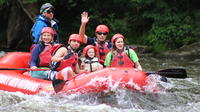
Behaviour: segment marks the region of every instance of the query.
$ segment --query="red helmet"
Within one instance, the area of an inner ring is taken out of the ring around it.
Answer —
[[[109,28],[105,25],[98,25],[96,28],[96,33],[99,32],[105,32],[109,33]]]
[[[114,44],[114,42],[117,38],[121,38],[124,39],[124,36],[122,34],[116,33],[118,34],[113,35],[111,41],[112,44]]]
[[[53,29],[50,27],[44,27],[41,32],[41,34],[46,33],[50,33],[54,38],[54,33],[55,33]]]
[[[87,52],[90,48],[93,48],[95,51],[95,55],[97,51],[95,46],[91,45],[87,45],[83,50],[83,55],[86,56]]]
[[[79,34],[72,34],[69,36],[68,43],[72,40],[75,40],[80,42],[81,44],[82,40],[82,39]]]

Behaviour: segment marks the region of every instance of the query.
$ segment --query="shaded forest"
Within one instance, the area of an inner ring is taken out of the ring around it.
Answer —
[[[39,13],[40,6],[44,3],[48,2],[52,3],[55,7],[55,18],[59,20],[59,32],[60,38],[62,43],[65,43],[68,36],[72,33],[78,33],[80,24],[80,14],[84,11],[89,12],[90,20],[87,26],[86,34],[90,36],[94,36],[95,29],[98,24],[105,24],[109,26],[110,30],[109,39],[116,33],[122,33],[126,38],[126,43],[131,45],[135,44],[148,46],[153,52],[158,52],[176,49],[189,44],[199,41],[200,31],[200,9],[198,6],[200,2],[199,0],[133,0],[0,0],[0,15],[1,19],[0,24],[0,47],[3,49],[24,50],[28,50],[31,44],[30,34],[30,30],[33,24],[34,24],[35,18]]]

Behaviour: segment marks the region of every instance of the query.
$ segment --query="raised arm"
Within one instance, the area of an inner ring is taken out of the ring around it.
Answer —
[[[86,25],[88,22],[89,21],[88,12],[83,12],[81,15],[81,25],[79,30],[79,34],[81,37],[83,41],[83,43],[87,43],[87,38],[89,38],[85,35],[85,31]]]

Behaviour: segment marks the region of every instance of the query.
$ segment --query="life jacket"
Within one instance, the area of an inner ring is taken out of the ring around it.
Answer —
[[[75,71],[76,65],[78,62],[78,54],[73,52],[72,51],[71,49],[67,48],[68,53],[67,54],[64,58],[64,60],[60,62],[51,62],[50,69],[54,71],[60,71],[66,67],[70,67],[74,70],[72,71]]]
[[[54,44],[53,48],[51,50],[51,55],[53,56],[55,53],[59,48],[65,46],[62,44]]]
[[[134,67],[134,63],[131,59],[129,55],[129,49],[124,50],[123,52],[119,53],[116,51],[113,52],[112,50],[111,59],[111,66],[114,67]]]
[[[100,62],[104,63],[106,56],[109,52],[110,50],[108,47],[108,42],[105,42],[103,45],[98,43],[99,42],[95,42],[95,46],[97,50],[97,57],[98,57]]]
[[[49,67],[50,64],[53,51],[54,51],[60,47],[62,45],[58,44],[52,44],[54,45],[51,44],[47,44],[49,45],[45,45],[45,47],[42,51],[39,56],[39,66],[42,67],[42,66]]]
[[[98,58],[97,57],[93,57],[95,58],[89,59],[87,58],[83,59],[84,64],[85,62],[85,67],[84,65],[85,69],[86,69],[91,72],[96,71],[100,65],[101,66],[103,67],[99,62]]]

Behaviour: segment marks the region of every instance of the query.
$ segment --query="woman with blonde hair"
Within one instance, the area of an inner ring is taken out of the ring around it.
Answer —
[[[51,61],[53,50],[57,49],[59,46],[59,44],[55,44],[54,41],[54,34],[55,34],[54,30],[50,27],[44,27],[41,32],[40,41],[39,43],[35,45],[31,52],[30,67],[32,69],[37,69],[38,67],[47,68],[49,67]],[[41,79],[45,78],[41,75],[38,75],[41,73],[46,71],[32,71],[31,74],[31,76],[37,78],[43,78]]]

